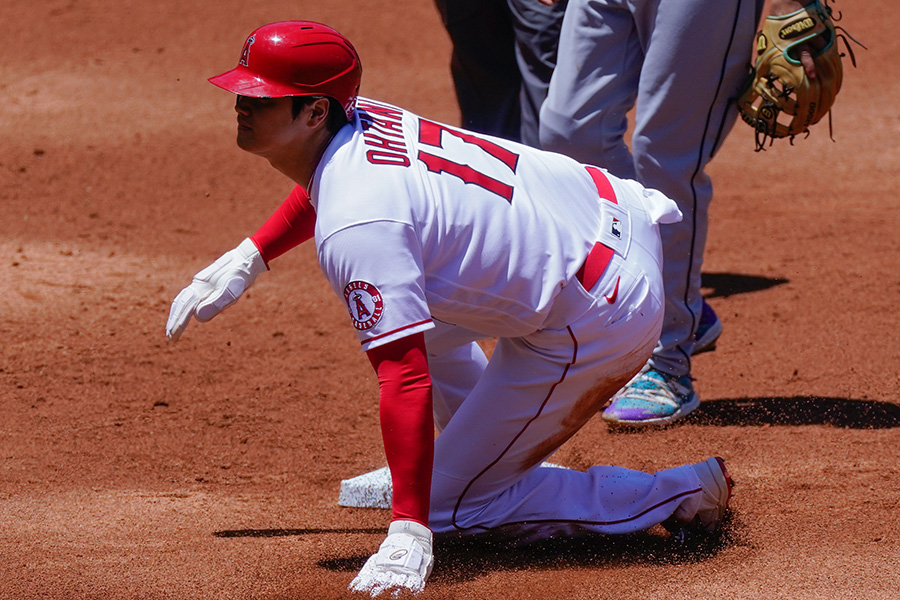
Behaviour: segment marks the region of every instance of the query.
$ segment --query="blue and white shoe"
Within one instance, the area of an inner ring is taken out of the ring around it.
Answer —
[[[721,334],[723,329],[721,322],[710,305],[704,300],[699,324],[694,336],[695,340],[692,354],[695,355],[705,352],[715,350],[717,340]]]
[[[678,377],[666,374],[652,368],[646,368],[615,395],[611,403],[602,413],[602,418],[612,426],[644,427],[649,426],[664,426],[682,418],[697,408],[700,403],[699,397],[693,388],[690,375]]]

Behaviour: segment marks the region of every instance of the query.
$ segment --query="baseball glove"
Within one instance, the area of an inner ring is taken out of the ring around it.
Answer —
[[[831,7],[823,0],[815,0],[804,8],[791,14],[767,17],[757,35],[756,60],[744,90],[737,101],[742,119],[756,130],[756,150],[764,150],[767,140],[770,146],[775,138],[793,137],[801,133],[809,134],[809,127],[817,123],[828,113],[831,132],[830,111],[842,84],[842,54],[838,48],[837,38],[842,37],[855,67],[855,57],[845,38],[853,39],[843,28],[835,27]],[[806,45],[815,63],[816,78],[809,79],[800,60],[800,47]]]

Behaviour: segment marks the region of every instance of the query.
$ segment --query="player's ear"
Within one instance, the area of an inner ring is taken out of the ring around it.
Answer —
[[[328,121],[330,109],[330,100],[326,97],[319,97],[308,105],[308,112],[304,114],[308,125],[312,128],[326,127]]]

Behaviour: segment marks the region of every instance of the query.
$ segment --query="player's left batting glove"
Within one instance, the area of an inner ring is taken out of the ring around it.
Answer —
[[[395,598],[404,590],[416,594],[423,590],[434,563],[432,551],[432,532],[425,526],[413,521],[398,520],[391,523],[387,537],[380,547],[378,552],[371,556],[348,588],[352,591],[369,593],[373,598],[388,590]]]
[[[247,237],[238,247],[226,253],[210,265],[195,275],[191,284],[180,292],[173,301],[167,323],[166,334],[173,341],[177,341],[185,329],[192,315],[200,322],[208,321],[237,300],[247,288],[251,286],[259,274],[268,269],[256,245]]]

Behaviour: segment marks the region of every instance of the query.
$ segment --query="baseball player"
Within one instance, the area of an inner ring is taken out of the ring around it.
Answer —
[[[557,62],[540,115],[540,142],[544,149],[562,152],[588,164],[601,164],[619,177],[636,180],[673,198],[685,218],[661,228],[664,258],[665,318],[660,339],[644,370],[620,392],[602,414],[611,425],[630,426],[666,425],[691,413],[700,403],[691,379],[691,355],[712,347],[721,331],[721,323],[701,296],[701,273],[713,187],[705,169],[738,116],[735,102],[748,73],[749,57],[765,0],[657,0],[638,2],[619,0],[570,0],[561,30]],[[793,0],[772,0],[772,13],[785,14],[802,6]],[[636,105],[631,149],[626,145],[627,113]],[[799,55],[808,72],[815,72],[808,50]]]
[[[377,595],[384,591],[422,591],[433,564],[432,532],[483,533],[501,528],[550,532],[575,528],[612,534],[641,530],[663,523],[714,529],[724,517],[732,485],[721,458],[650,473],[599,465],[584,472],[542,466],[542,462],[584,425],[605,401],[640,369],[658,339],[663,313],[659,225],[680,218],[676,205],[664,195],[560,155],[441,124],[379,101],[357,97],[361,75],[360,59],[350,42],[335,30],[314,22],[290,21],[263,26],[247,37],[237,67],[209,80],[236,95],[238,147],[265,158],[299,186],[260,230],[197,274],[172,303],[166,334],[176,341],[192,317],[206,322],[235,301],[276,256],[310,236],[310,213],[315,213],[314,236],[320,267],[343,303],[378,378],[383,444],[393,483],[392,519],[385,540],[351,583],[350,589]],[[489,361],[476,341],[498,338]]]

